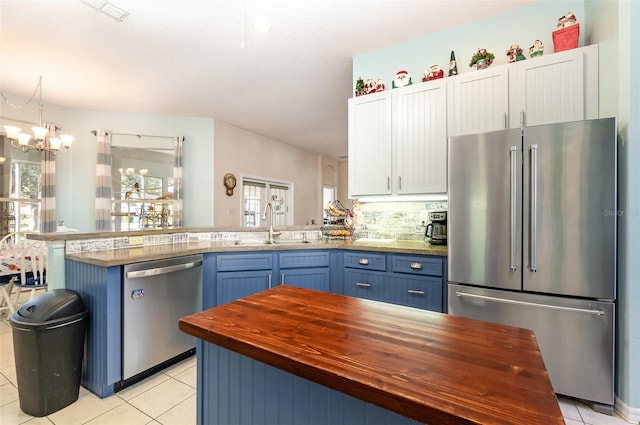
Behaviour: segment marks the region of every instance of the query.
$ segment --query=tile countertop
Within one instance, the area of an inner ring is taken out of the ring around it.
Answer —
[[[146,261],[170,258],[193,254],[208,253],[247,252],[322,249],[344,249],[426,255],[447,256],[447,245],[432,245],[423,241],[378,240],[368,239],[367,240],[345,241],[321,241],[296,245],[235,245],[233,241],[194,241],[183,243],[144,246],[140,247],[68,254],[64,255],[66,259],[105,267],[122,265]]]

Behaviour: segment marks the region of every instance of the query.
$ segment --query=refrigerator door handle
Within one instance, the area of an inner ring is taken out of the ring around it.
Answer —
[[[475,298],[480,299],[508,304],[514,304],[526,306],[543,308],[562,311],[586,314],[600,316],[605,315],[605,312],[601,310],[586,309],[570,307],[566,307],[553,305],[536,303],[502,298],[456,291],[456,296],[461,297]]]
[[[531,272],[537,272],[537,200],[538,196],[537,191],[538,154],[538,148],[537,144],[532,144],[530,148],[531,159],[530,160],[530,177],[531,181],[530,202],[530,265],[529,267]]]
[[[517,244],[517,234],[516,236],[517,228],[517,207],[516,203],[517,193],[517,146],[511,146],[510,151],[510,230],[510,271],[516,271]]]

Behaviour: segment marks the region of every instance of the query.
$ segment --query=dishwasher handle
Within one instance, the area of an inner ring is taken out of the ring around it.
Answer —
[[[126,278],[141,278],[155,276],[189,269],[203,265],[201,260],[191,262],[178,264],[174,265],[142,270],[134,271],[130,271],[126,272]]]

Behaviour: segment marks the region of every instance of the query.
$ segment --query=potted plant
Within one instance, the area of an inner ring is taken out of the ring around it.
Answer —
[[[495,55],[483,48],[480,48],[472,57],[469,66],[471,67],[475,65],[477,69],[482,69],[490,66],[494,59],[495,59]]]

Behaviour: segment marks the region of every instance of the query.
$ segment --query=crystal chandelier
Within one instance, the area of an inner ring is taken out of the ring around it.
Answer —
[[[66,153],[69,149],[74,139],[72,136],[64,135],[56,136],[57,126],[43,123],[43,114],[44,104],[42,100],[42,76],[40,76],[38,84],[32,97],[22,106],[26,106],[35,97],[36,91],[39,96],[38,106],[39,114],[39,126],[32,127],[33,135],[21,132],[21,128],[8,125],[3,126],[7,135],[6,137],[10,140],[12,147],[21,148],[24,153],[34,149],[40,152],[51,152],[54,156],[59,152]],[[8,103],[7,99],[3,95],[3,99]],[[34,142],[32,143],[32,136]]]

